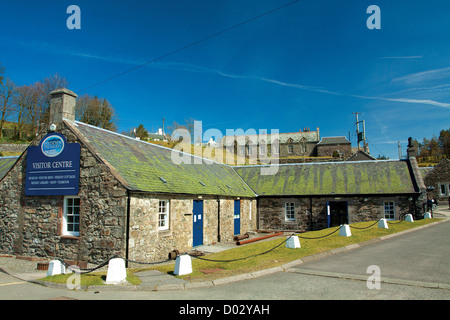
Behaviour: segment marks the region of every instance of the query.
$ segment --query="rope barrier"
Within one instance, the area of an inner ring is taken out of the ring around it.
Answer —
[[[194,257],[201,260],[212,262],[221,262],[225,263],[239,261],[254,257],[263,255],[268,253],[272,251],[280,246],[289,240],[294,234],[295,233],[293,233],[282,242],[274,247],[264,252],[241,258],[232,259],[228,260],[217,260],[209,259],[197,256],[192,256]]]
[[[341,226],[332,232],[326,235],[318,237],[303,237],[298,235],[298,237],[303,239],[312,240],[321,239],[329,236],[335,233],[341,229],[342,228],[342,224]]]
[[[268,253],[274,250],[282,245],[288,241],[296,233],[292,233],[290,236],[285,239],[279,244],[275,246],[270,249],[263,252],[245,257],[233,259],[210,259],[198,256],[191,254],[188,255],[197,259],[212,262],[220,262],[227,263],[232,262],[239,261],[263,255]],[[74,272],[81,274],[89,273],[99,269],[107,265],[111,259],[118,258],[122,257],[115,255],[106,260],[106,261],[95,267],[86,269],[74,268],[61,259],[55,259],[60,261],[65,267]],[[169,259],[161,261],[155,262],[142,262],[129,259],[123,259],[127,262],[143,265],[154,265],[168,262],[174,259]],[[343,225],[340,226],[340,227],[328,234],[322,236],[316,237],[305,237],[298,235],[296,236],[302,239],[311,240],[322,239],[332,235],[337,232],[341,229]],[[369,226],[365,227],[357,227],[349,225],[350,227],[355,229],[362,230],[367,229],[372,227],[380,221],[380,219],[374,223]],[[392,224],[402,223],[402,219],[398,221],[394,222],[387,221],[387,223]]]
[[[63,260],[58,258],[57,260],[61,262],[66,268],[76,273],[80,274],[84,274],[92,272],[101,268],[107,265],[111,259],[116,258],[120,258],[119,256],[115,255],[114,255],[107,260],[96,267],[86,269],[78,268],[80,267],[74,268],[73,267],[73,266],[68,264]]]
[[[367,227],[357,227],[350,225],[349,224],[350,228],[359,229],[357,230],[362,230],[367,229],[372,227],[376,224],[381,220],[381,218],[378,220],[373,224]]]

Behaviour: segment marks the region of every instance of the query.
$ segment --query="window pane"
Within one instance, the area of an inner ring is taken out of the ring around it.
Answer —
[[[64,211],[64,215],[65,229],[63,233],[68,235],[72,235],[79,236],[80,212],[80,198],[71,197],[67,197],[64,202],[65,206]]]

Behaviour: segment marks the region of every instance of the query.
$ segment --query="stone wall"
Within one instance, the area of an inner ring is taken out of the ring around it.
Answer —
[[[116,254],[124,256],[125,252],[125,236],[127,199],[126,190],[113,176],[107,166],[98,160],[94,154],[64,125],[60,131],[64,135],[69,143],[81,143],[79,195],[80,199],[80,236],[64,236],[61,231],[63,218],[64,196],[26,196],[24,192],[26,168],[26,154],[22,155],[18,162],[0,183],[0,252],[5,253],[44,257],[54,257],[73,260],[81,260],[93,262],[102,262],[110,256]],[[38,145],[41,139],[48,132],[44,132],[31,145]]]
[[[191,249],[193,244],[193,200],[203,200],[203,245],[213,244],[219,242],[219,223],[220,225],[220,242],[232,241],[234,236],[234,199],[218,199],[214,197],[204,196],[200,199],[196,196],[133,194],[130,199],[130,227],[129,250],[129,259],[141,262],[162,261],[167,259],[169,252],[176,250],[182,253]],[[256,200],[241,199],[241,233],[256,229]],[[160,200],[169,200],[169,230],[158,230],[158,208]],[[250,204],[252,207],[252,218],[249,217]],[[219,218],[219,201],[220,203],[220,222]]]
[[[349,143],[347,144],[330,144],[324,145],[318,144],[317,147],[317,156],[322,157],[332,157],[335,153],[336,150],[340,156],[341,154],[340,158],[345,159],[352,155],[351,148],[351,144]]]
[[[308,198],[304,197],[261,197],[258,199],[259,217],[259,229],[274,230],[296,230],[300,231],[315,230],[319,230],[327,227],[327,201],[346,201],[348,206],[348,223],[375,220],[384,217],[384,201],[395,201],[395,218],[397,219],[402,214],[410,213],[414,215],[414,200],[407,196],[395,196],[376,197],[369,196],[353,197]],[[295,203],[295,221],[289,221],[285,219],[285,203]]]
[[[1,152],[5,152],[22,153],[28,146],[28,144],[0,144],[0,154]]]
[[[433,197],[439,201],[439,203],[443,202],[448,200],[450,196],[449,194],[441,194],[441,184],[446,184],[445,191],[450,193],[450,159],[442,159],[426,176],[424,179],[425,185],[427,189],[427,197]],[[434,187],[434,189],[429,189],[429,187]]]

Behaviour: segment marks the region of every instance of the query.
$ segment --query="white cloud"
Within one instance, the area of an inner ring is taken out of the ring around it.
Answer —
[[[445,68],[435,69],[410,74],[400,77],[396,78],[391,81],[396,82],[402,82],[406,84],[414,84],[426,82],[430,81],[441,80],[448,78],[450,78],[450,66]]]
[[[385,57],[380,57],[380,59],[420,59],[424,57],[422,56],[389,56]]]

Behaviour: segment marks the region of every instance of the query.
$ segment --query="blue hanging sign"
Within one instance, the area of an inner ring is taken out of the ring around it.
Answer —
[[[68,143],[63,135],[58,133],[50,133],[43,138],[38,146],[29,146],[27,153],[27,160],[25,190],[26,196],[47,195],[77,195],[79,190],[80,154],[80,144],[76,143]]]

